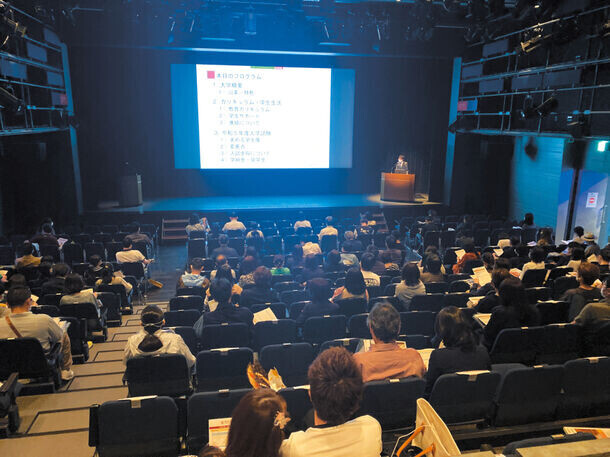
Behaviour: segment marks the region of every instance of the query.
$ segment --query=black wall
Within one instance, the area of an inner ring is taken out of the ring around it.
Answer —
[[[137,169],[143,176],[143,192],[146,199],[218,195],[249,195],[339,193],[374,193],[379,191],[379,173],[390,168],[399,152],[405,152],[417,177],[416,191],[429,193],[437,202],[441,198],[451,73],[451,60],[362,57],[335,57],[188,52],[175,50],[74,47],[69,51],[76,113],[79,124],[79,151],[86,208],[94,208],[99,201],[118,199],[117,177]],[[354,165],[352,169],[318,170],[222,171],[174,170],[170,86],[170,63],[222,63],[289,66],[332,66],[356,69],[356,83],[354,130]]]

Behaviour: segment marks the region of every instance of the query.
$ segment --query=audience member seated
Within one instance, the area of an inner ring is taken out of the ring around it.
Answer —
[[[22,248],[23,256],[16,259],[15,264],[16,268],[19,269],[38,266],[41,262],[41,257],[36,257],[34,247],[31,242],[25,241]]]
[[[605,246],[600,252],[597,259],[600,271],[600,274],[606,274],[610,272],[610,266],[609,268],[610,260],[610,246]]]
[[[333,235],[338,236],[338,231],[334,226],[334,221],[332,216],[328,216],[325,218],[325,222],[326,226],[322,228],[318,235],[318,239],[321,241],[323,236],[329,235]]]
[[[298,218],[293,227],[296,233],[297,229],[302,227],[305,228],[310,228],[312,227],[310,221],[305,218],[304,214],[301,210],[298,214]]]
[[[402,258],[403,256],[400,247],[401,246],[397,239],[392,235],[388,235],[385,239],[385,243],[386,249],[381,253],[389,253],[391,257],[391,261],[399,266],[402,262]]]
[[[231,269],[229,264],[225,262],[225,263],[216,270],[215,277],[211,280],[218,279],[226,279],[232,286],[231,296],[233,297],[240,296],[243,290],[236,282],[235,276],[235,272]],[[204,301],[205,305],[209,311],[214,311],[219,303],[211,297],[211,294],[209,286],[206,292],[206,297]]]
[[[282,396],[270,389],[257,389],[249,392],[243,397],[233,411],[231,421],[225,453],[225,457],[278,457],[280,453],[280,448],[285,438],[284,430],[290,419],[288,415],[286,402]]]
[[[608,277],[602,287],[601,293],[604,300],[599,302],[595,302],[587,304],[574,319],[574,323],[588,327],[593,326],[601,321],[610,322],[610,277]]]
[[[572,268],[573,271],[577,271],[580,265],[585,259],[584,248],[580,247],[575,247],[571,250],[571,254],[569,262],[568,261],[567,266]]]
[[[259,228],[259,224],[253,221],[250,225],[249,230],[246,235],[247,240],[248,239],[264,239],[264,237],[263,233]]]
[[[319,244],[309,241],[305,243],[304,243],[302,247],[303,255],[304,256],[306,257],[310,255],[315,255],[322,254],[321,248],[320,248]]]
[[[345,348],[331,348],[321,353],[309,367],[308,376],[310,388],[309,393],[313,405],[315,426],[303,431],[293,432],[288,439],[284,441],[279,454],[283,457],[298,457],[313,456],[336,457],[350,456],[367,457],[379,457],[382,451],[381,426],[377,420],[368,415],[353,418],[359,408],[363,387],[362,375],[352,355]]]
[[[36,243],[40,245],[51,246],[59,247],[58,238],[53,234],[53,230],[52,226],[48,224],[44,224],[41,228],[41,233],[37,234],[30,239],[30,243]]]
[[[145,267],[154,261],[152,259],[148,259],[138,250],[133,248],[132,241],[126,237],[123,241],[123,250],[116,253],[116,259],[118,263],[134,263],[141,262]]]
[[[458,307],[451,306],[443,309],[439,312],[436,322],[436,333],[441,340],[443,347],[436,349],[431,353],[428,365],[426,393],[430,394],[435,382],[441,375],[463,371],[482,370],[491,370],[491,361],[487,350],[484,346],[479,344],[478,339],[474,333],[470,322]]]
[[[348,268],[355,267],[359,267],[359,260],[356,254],[355,254],[351,252],[345,252],[343,247],[340,255],[341,257],[341,262],[344,267]]]
[[[193,213],[189,218],[189,224],[184,228],[188,235],[192,232],[209,232],[210,228],[206,217],[200,217],[197,213]]]
[[[585,240],[585,245],[587,246],[595,244],[595,235],[591,232],[586,232],[583,237],[584,242]]]
[[[365,283],[367,287],[373,287],[380,286],[380,279],[379,275],[373,272],[372,270],[375,265],[376,259],[374,254],[368,251],[363,254],[360,262],[360,266],[362,274],[364,278]],[[385,272],[385,266],[384,269]]]
[[[271,303],[276,302],[279,300],[277,292],[271,289],[271,282],[272,276],[268,268],[260,266],[255,269],[253,274],[254,286],[243,289],[239,301],[239,305],[248,308],[255,304]]]
[[[247,286],[255,285],[254,276],[254,272],[258,265],[257,259],[253,256],[246,256],[240,264],[238,274],[239,281],[239,285],[243,288]]]
[[[331,250],[327,255],[323,267],[323,271],[330,273],[340,273],[345,271],[345,266],[341,262],[341,256],[338,250]]]
[[[217,303],[215,310],[210,312],[205,312],[194,325],[195,332],[200,339],[202,337],[205,325],[210,325],[228,323],[245,323],[252,328],[253,313],[246,308],[236,306],[231,303],[232,292],[233,288],[231,282],[224,278],[218,278],[212,281],[209,289],[211,298]]]
[[[386,269],[384,263],[380,259],[380,252],[378,248],[373,245],[369,245],[364,252],[374,255],[374,263],[370,270],[377,275],[381,275],[385,274]]]
[[[581,226],[576,226],[574,229],[574,235],[575,235],[572,241],[573,241],[580,244],[580,245],[584,245],[585,244],[585,240],[583,239],[584,235],[584,228]]]
[[[599,245],[595,244],[590,244],[592,245],[587,246],[585,250],[585,258],[587,262],[594,263],[598,264],[598,259],[601,253],[601,249]]]
[[[286,260],[286,265],[291,271],[295,268],[299,268],[304,267],[304,255],[303,248],[299,243],[293,246],[291,254]]]
[[[400,270],[400,266],[396,263],[395,263],[391,252],[387,250],[380,252],[380,259],[381,263],[383,263],[385,270],[386,271],[398,271]]]
[[[396,341],[400,333],[401,320],[398,312],[390,303],[377,303],[370,312],[367,320],[373,341],[369,351],[356,353],[353,358],[361,369],[364,382],[387,379],[404,378],[412,376],[423,377],[426,371],[423,361],[419,353],[414,349],[401,347]]]
[[[334,315],[338,314],[339,306],[329,300],[331,297],[332,293],[329,281],[323,278],[315,278],[308,281],[307,286],[311,298],[311,302],[306,304],[297,319],[297,325],[302,326],[308,318],[329,315]]]
[[[445,282],[445,276],[442,272],[442,262],[439,256],[435,255],[434,256],[430,255],[426,259],[424,266],[424,272],[421,274],[420,279],[424,284],[434,282]]]
[[[141,226],[137,221],[132,224],[135,229],[132,233],[126,236],[125,238],[130,240],[132,243],[145,242],[147,246],[152,246],[152,241],[148,235],[144,233],[141,233]]]
[[[314,255],[307,255],[305,258],[304,267],[301,276],[300,282],[303,283],[315,278],[324,278],[324,272],[318,263],[318,258]]]
[[[424,222],[420,227],[419,226],[422,237],[425,236],[426,233],[430,231],[438,231],[439,227],[435,224],[432,217],[428,216],[427,215]]]
[[[70,268],[67,264],[63,263],[58,263],[53,265],[52,270],[52,278],[42,284],[41,291],[41,296],[50,294],[65,293],[65,281],[66,275],[70,273]]]
[[[124,350],[123,361],[125,365],[129,359],[144,356],[153,356],[163,354],[177,354],[185,357],[189,370],[195,363],[195,358],[184,342],[181,336],[176,334],[171,329],[162,329],[165,324],[163,311],[157,305],[148,305],[143,310],[141,316],[141,324],[143,328],[137,333],[129,337]]]
[[[420,279],[420,271],[416,264],[412,263],[407,263],[402,270],[402,281],[396,285],[394,296],[398,298],[400,307],[405,311],[409,311],[412,298],[417,295],[425,295],[426,291],[425,286]]]
[[[238,220],[238,215],[234,212],[232,212],[229,217],[229,222],[225,223],[222,229],[223,232],[232,231],[238,231],[245,232],[246,228],[244,224]]]
[[[238,252],[233,248],[228,246],[229,241],[229,237],[225,234],[221,234],[218,238],[219,247],[212,250],[211,257],[215,259],[220,255],[222,255],[228,258],[231,257],[239,257]]]
[[[218,255],[215,259],[215,269],[211,271],[210,275],[210,279],[212,280],[216,278],[217,271],[225,265],[228,265],[234,282],[237,280],[237,276],[236,272],[232,269],[230,267],[227,257],[221,254],[222,255]]]
[[[374,224],[370,224],[368,218],[366,217],[361,217],[360,224],[356,229],[355,232],[355,236],[356,238],[368,235],[372,235],[374,232]]]
[[[492,289],[481,299],[478,302],[474,307],[477,313],[491,313],[495,307],[501,304],[501,301],[499,297],[499,288],[501,283],[506,279],[512,277],[508,268],[496,268],[492,273],[492,278],[491,283]]]
[[[273,267],[270,271],[272,275],[291,275],[291,270],[285,266],[285,259],[283,255],[278,254],[273,257]]]
[[[87,285],[93,286],[97,280],[101,278],[102,272],[105,265],[100,255],[93,255],[89,257],[89,265],[88,269],[84,272],[84,280]]]
[[[523,229],[537,229],[537,225],[534,222],[534,215],[531,213],[526,213],[524,216],[524,220],[519,224],[522,228]]]
[[[60,305],[69,304],[81,304],[90,303],[96,306],[99,316],[99,310],[102,306],[102,303],[96,298],[96,294],[90,289],[83,290],[85,285],[81,276],[75,273],[66,275],[65,284],[66,295],[61,296]]]
[[[187,287],[200,287],[207,288],[209,285],[209,280],[202,275],[203,267],[203,260],[197,257],[190,260],[190,273],[185,273],[180,276],[178,283],[178,288]]]
[[[522,280],[525,274],[529,270],[545,270],[545,263],[546,253],[542,247],[534,247],[529,253],[530,262],[524,264],[521,270],[520,279]]]
[[[128,282],[124,278],[121,272],[114,272],[112,264],[107,264],[103,267],[101,278],[96,281],[95,286],[98,287],[102,285],[121,285],[125,289],[125,293],[129,295],[134,287]]]
[[[344,286],[338,287],[335,291],[331,300],[333,301],[350,298],[364,298],[368,301],[369,298],[368,293],[362,272],[357,268],[350,268],[346,274]]]
[[[471,239],[465,239],[463,243],[463,247],[465,254],[458,261],[453,267],[453,274],[460,274],[465,272],[464,269],[466,262],[473,260],[478,260],[479,256],[476,250],[474,243]]]
[[[518,236],[513,236],[511,237],[510,238],[510,246],[507,246],[503,248],[503,254],[500,255],[500,258],[513,259],[511,258],[518,257],[517,248],[520,244],[520,240]]]
[[[488,323],[484,329],[484,342],[488,349],[491,348],[498,334],[501,330],[509,328],[517,328],[527,326],[534,326],[538,325],[540,320],[538,312],[535,307],[529,304],[527,298],[524,286],[518,278],[507,278],[500,285],[499,294],[502,303],[493,309]]]
[[[349,253],[362,251],[364,248],[361,241],[355,239],[355,235],[353,231],[349,230],[344,232],[344,236],[345,240],[342,245],[342,252]]]
[[[36,234],[40,234],[45,232],[43,230],[45,226],[49,226],[51,230],[50,232],[52,235],[56,235],[56,233],[54,227],[54,223],[52,219],[52,218],[47,216],[43,218],[37,230]]]
[[[57,342],[61,343],[62,360],[61,365],[61,378],[65,381],[72,379],[74,375],[71,369],[72,363],[70,340],[68,336],[51,317],[45,314],[33,314],[30,310],[34,303],[31,298],[31,293],[29,288],[22,286],[14,286],[7,291],[7,302],[10,314],[6,313],[0,321],[0,338],[4,339],[11,338],[22,338],[29,337],[36,338],[41,344],[43,350],[48,353]]]
[[[578,267],[577,276],[579,280],[579,288],[569,289],[560,300],[570,303],[568,319],[571,321],[580,313],[587,303],[594,301],[600,300],[602,297],[600,290],[593,285],[599,278],[599,268],[594,264],[584,262]]]

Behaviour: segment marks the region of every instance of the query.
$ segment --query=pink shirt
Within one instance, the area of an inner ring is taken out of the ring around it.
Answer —
[[[426,370],[422,359],[420,355],[415,349],[409,348],[404,349],[395,343],[381,343],[372,345],[370,350],[367,352],[356,353],[354,356],[357,364],[361,367],[363,380],[365,382],[388,379],[403,378],[411,376],[423,377]]]

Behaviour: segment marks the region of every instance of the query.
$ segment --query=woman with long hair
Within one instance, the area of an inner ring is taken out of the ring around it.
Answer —
[[[362,273],[359,268],[352,268],[347,271],[344,286],[337,288],[331,300],[333,301],[350,298],[364,298],[369,299],[368,293]]]

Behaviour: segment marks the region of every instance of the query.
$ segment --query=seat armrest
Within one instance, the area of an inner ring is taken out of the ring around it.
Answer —
[[[89,430],[88,445],[91,447],[97,447],[99,443],[99,420],[98,413],[100,405],[99,404],[95,404],[90,407],[89,412]]]
[[[11,403],[15,403],[15,398],[18,396],[20,388],[20,384],[18,383],[19,373],[11,373],[6,381],[3,382],[2,386],[0,386],[0,395],[5,394],[9,395],[11,399]]]

